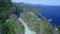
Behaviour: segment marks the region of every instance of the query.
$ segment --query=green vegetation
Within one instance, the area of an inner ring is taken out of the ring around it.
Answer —
[[[47,34],[52,34],[53,31],[51,27],[50,28],[50,24],[47,23],[50,23],[41,16],[40,20],[39,20],[30,14],[30,12],[33,12],[39,14],[39,10],[38,9],[30,8],[27,6],[23,9],[24,12],[20,15],[23,17],[21,17],[24,21],[24,23],[25,21],[30,30],[34,31],[38,34],[39,34],[41,29],[42,29],[41,27],[43,27],[43,29],[44,32],[42,33]],[[44,26],[39,26],[42,24]]]
[[[18,10],[23,10],[24,12],[22,12],[21,17],[24,20],[24,22],[26,22],[27,26],[29,27],[29,29],[34,31],[38,34],[40,33],[40,31],[42,29],[40,25],[42,24],[44,28],[43,29],[44,30],[44,34],[48,34],[51,33],[52,31],[51,27],[49,25],[48,23],[49,23],[48,21],[45,20],[43,20],[42,16],[41,19],[39,20],[30,14],[30,12],[33,12],[39,14],[39,10],[34,8],[29,8],[29,6],[26,6],[23,8],[23,7],[18,7],[12,4],[12,2],[10,0],[0,0],[0,33],[2,33],[2,34],[21,34],[21,32],[24,34],[24,26],[21,23],[16,22],[17,21],[17,16],[12,13],[12,9],[13,7],[16,7],[16,9],[18,9]],[[9,21],[6,23],[7,18],[9,17]],[[10,16],[10,17],[9,16]],[[20,22],[20,21],[19,21]]]
[[[17,21],[17,17],[16,16],[12,14],[12,9],[13,7],[16,7],[16,9],[21,10],[23,9],[12,4],[11,0],[0,0],[0,32],[1,34],[20,34],[20,29],[24,28],[23,26],[20,26],[20,24],[18,24],[16,22]],[[9,18],[9,21],[6,23],[6,20]],[[9,16],[11,16],[10,18]],[[22,27],[20,28],[20,27]],[[12,15],[13,15],[13,16]]]
[[[10,0],[0,0],[0,24],[1,28],[0,26],[0,31],[2,34],[6,34],[8,30],[9,27],[7,26],[5,20],[6,22],[6,18],[8,18],[9,13],[10,15],[11,9],[10,11],[11,7],[12,4]]]

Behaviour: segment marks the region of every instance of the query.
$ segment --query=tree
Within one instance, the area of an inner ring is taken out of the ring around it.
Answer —
[[[21,9],[17,7],[15,5],[13,5],[13,3],[11,2],[11,0],[0,0],[0,31],[2,34],[16,34],[15,32],[18,30],[18,28],[20,26],[16,25],[16,22],[12,22],[12,21],[9,22],[7,24],[6,21],[9,17],[10,14],[12,14],[12,8],[15,7],[18,9]],[[13,18],[11,20],[13,20]],[[9,25],[11,25],[10,27]],[[13,25],[15,25],[13,26]],[[17,26],[15,27],[15,26]],[[17,27],[17,28],[16,27]],[[15,29],[14,29],[15,28]]]

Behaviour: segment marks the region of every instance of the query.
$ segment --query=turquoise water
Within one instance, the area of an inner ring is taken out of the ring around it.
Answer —
[[[35,17],[36,17],[39,21],[41,16],[32,12],[30,12],[31,15]]]
[[[7,23],[10,19],[7,19],[6,22]]]

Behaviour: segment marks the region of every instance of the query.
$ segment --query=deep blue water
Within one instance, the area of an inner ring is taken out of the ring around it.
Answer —
[[[18,11],[13,10],[13,12],[19,19],[20,17],[21,12],[24,12],[22,10],[18,10]]]
[[[44,5],[46,6],[42,5],[38,8],[40,9],[40,13],[47,19],[52,19],[51,24],[53,26],[59,26],[60,24],[60,6],[48,6]]]
[[[33,5],[29,4],[27,5],[31,8],[35,8],[40,10],[40,14],[42,14],[42,16],[43,16],[47,19],[52,19],[51,24],[53,26],[59,26],[60,24],[60,6],[55,6],[43,5]],[[25,6],[25,4],[22,5],[22,6]],[[18,5],[21,6],[19,3]]]

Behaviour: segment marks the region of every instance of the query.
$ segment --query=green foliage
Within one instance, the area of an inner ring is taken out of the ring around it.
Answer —
[[[3,34],[7,34],[8,30],[9,32],[9,26],[5,23],[7,22],[5,22],[8,17],[8,15],[11,13],[11,9],[10,11],[12,4],[10,0],[0,0],[0,32]]]
[[[20,28],[18,24],[16,22],[17,17],[15,15],[11,15],[10,19],[8,23],[6,23],[9,28],[8,27],[9,31],[8,30],[6,34],[15,34],[21,32],[19,30]],[[14,18],[14,16],[15,16],[15,17]]]
[[[30,14],[30,12],[36,13],[36,14],[39,14],[39,10],[34,8],[30,8],[27,6],[24,7],[24,10],[23,10],[24,12],[22,13],[22,17],[21,18],[24,20],[29,28],[29,29],[35,31],[36,33],[39,33],[42,28],[41,27],[43,27],[43,30],[44,32],[43,32],[45,34],[46,33],[46,34],[52,33],[54,31],[51,29],[50,24],[48,24],[49,22],[43,18],[43,17],[41,16],[40,20],[38,20],[36,18]],[[40,26],[42,24],[43,26]],[[23,17],[23,18],[22,17]]]
[[[10,0],[0,0],[0,18],[4,18],[8,16],[11,12],[12,4]]]
[[[14,18],[15,16],[13,17],[12,19],[10,18],[10,21],[7,24],[6,21],[9,16],[10,15],[12,14],[12,9],[13,7],[16,7],[16,9],[18,9],[18,10],[22,10],[21,8],[17,7],[15,5],[12,4],[11,0],[0,0],[0,31],[2,34],[19,34],[20,31],[19,30],[20,29],[20,26],[18,24],[17,25],[15,20],[16,18]],[[14,21],[13,21],[13,18],[14,18]]]
[[[10,0],[0,0],[0,32],[3,34],[19,34],[20,33],[20,29],[21,27],[22,31],[24,31],[24,27],[20,25],[23,25],[21,24],[17,23],[19,24],[16,23],[17,18],[14,14],[12,18],[9,18],[10,20],[7,24],[6,21],[10,14],[12,14],[12,8],[15,7],[16,7],[16,9],[25,11],[22,13],[22,17],[21,18],[26,21],[28,22],[26,23],[30,29],[31,30],[35,31],[35,32],[39,33],[40,29],[40,23],[43,23],[44,27],[46,31],[51,32],[52,31],[45,21],[44,20],[40,21],[39,21],[34,17],[30,14],[30,10],[31,11],[38,14],[39,12],[38,13],[39,10],[33,8],[29,8],[28,6],[23,7],[25,8],[15,6],[15,4],[14,6]]]

